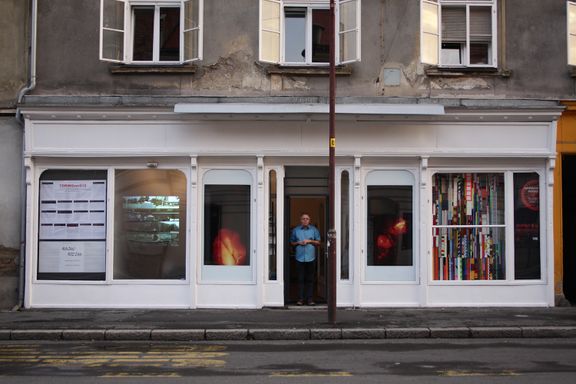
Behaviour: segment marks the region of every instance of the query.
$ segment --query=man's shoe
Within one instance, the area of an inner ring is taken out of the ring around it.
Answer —
[[[308,304],[309,306],[313,306],[317,304],[313,301],[311,299],[310,301],[309,299]]]
[[[303,305],[303,300],[298,300],[296,303],[296,305],[301,306]]]

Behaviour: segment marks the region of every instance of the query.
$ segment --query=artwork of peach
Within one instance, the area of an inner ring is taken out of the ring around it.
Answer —
[[[239,234],[232,230],[224,228],[219,231],[212,244],[212,255],[215,265],[226,265],[230,266],[237,265],[245,265],[247,255],[245,246],[242,242]]]

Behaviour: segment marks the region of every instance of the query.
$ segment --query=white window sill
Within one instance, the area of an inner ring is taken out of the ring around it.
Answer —
[[[110,73],[115,74],[185,74],[195,74],[198,68],[194,65],[174,65],[152,64],[143,65],[117,64],[109,66]]]

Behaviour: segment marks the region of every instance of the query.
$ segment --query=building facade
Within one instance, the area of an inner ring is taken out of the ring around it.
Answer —
[[[18,297],[20,274],[21,213],[23,209],[21,205],[23,190],[21,186],[22,162],[22,146],[23,128],[16,119],[16,108],[19,91],[26,86],[28,67],[27,43],[28,5],[26,1],[6,0],[0,4],[0,49],[2,55],[0,62],[0,180],[2,180],[0,190],[0,217],[2,221],[0,228],[0,292],[0,309],[11,308],[18,304]]]
[[[20,105],[25,121],[26,221],[25,307],[90,307],[257,308],[289,305],[297,300],[294,261],[288,233],[305,211],[322,233],[322,246],[317,249],[315,300],[322,303],[326,296],[326,234],[328,230],[328,0],[237,0],[233,8],[224,0],[56,0],[38,3],[37,85]],[[574,85],[568,63],[569,11],[566,1],[486,0],[339,0],[336,9],[337,68],[336,155],[337,305],[344,307],[421,306],[552,306],[559,291],[555,291],[554,204],[557,122],[564,109],[559,100],[574,97]],[[537,14],[541,22],[525,27]]]

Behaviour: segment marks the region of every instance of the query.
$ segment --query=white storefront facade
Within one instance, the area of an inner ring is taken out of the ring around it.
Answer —
[[[165,108],[93,108],[25,107],[25,163],[27,178],[27,223],[25,307],[92,308],[255,308],[286,306],[294,301],[294,273],[288,236],[301,211],[309,213],[322,235],[323,245],[318,252],[316,297],[320,303],[325,297],[325,246],[327,226],[328,123],[324,105],[220,104],[183,104]],[[338,105],[336,163],[337,301],[339,307],[513,306],[554,306],[552,193],[558,109],[452,108],[435,105],[349,105]]]

